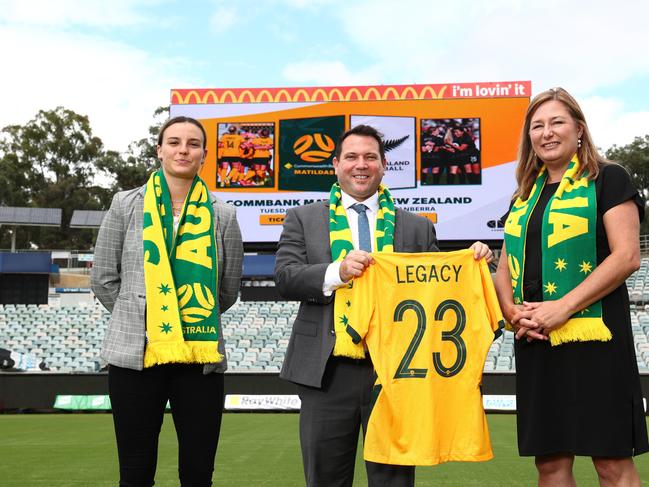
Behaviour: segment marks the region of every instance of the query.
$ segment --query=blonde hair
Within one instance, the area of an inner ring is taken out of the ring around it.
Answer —
[[[452,129],[452,127],[447,127],[447,128],[446,132],[444,136],[444,140],[445,144],[452,144],[453,140]]]
[[[566,108],[578,127],[582,129],[581,146],[576,151],[581,165],[580,172],[575,176],[580,177],[584,172],[588,172],[588,178],[594,180],[599,174],[600,166],[609,162],[599,154],[593,142],[583,113],[577,101],[563,88],[557,86],[535,96],[530,103],[526,111],[524,124],[521,134],[518,153],[518,165],[516,171],[516,177],[518,186],[513,198],[521,197],[523,200],[528,198],[537,176],[543,164],[534,151],[531,142],[529,135],[531,120],[536,111],[543,103],[553,100],[561,102]]]

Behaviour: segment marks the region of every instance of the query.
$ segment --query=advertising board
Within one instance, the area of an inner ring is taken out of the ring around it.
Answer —
[[[335,179],[333,161],[337,140],[343,131],[358,124],[370,124],[382,132],[386,147],[387,166],[384,181],[390,189],[397,206],[428,217],[435,222],[438,239],[448,241],[501,240],[503,233],[497,221],[506,211],[515,186],[514,171],[518,140],[531,90],[530,81],[429,84],[421,85],[231,89],[174,89],[171,94],[171,116],[186,115],[201,120],[208,134],[208,152],[201,176],[216,195],[235,206],[245,242],[274,242],[278,240],[284,215],[289,208],[328,198],[330,188]]]

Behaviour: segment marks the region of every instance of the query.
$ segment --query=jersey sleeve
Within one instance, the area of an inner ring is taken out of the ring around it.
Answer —
[[[359,277],[354,279],[348,303],[349,309],[349,321],[347,327],[347,332],[356,343],[365,338],[369,330],[372,319],[374,315],[375,307],[374,270],[376,264],[369,266],[363,274]]]
[[[496,338],[502,334],[502,330],[505,325],[504,319],[502,314],[492,278],[487,264],[485,259],[481,259],[479,263],[483,291],[485,302],[490,324]]]

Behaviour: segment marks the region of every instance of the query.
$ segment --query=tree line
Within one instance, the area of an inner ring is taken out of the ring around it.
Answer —
[[[168,107],[160,107],[154,113],[154,120],[147,137],[132,142],[124,153],[105,148],[101,139],[93,134],[89,118],[62,107],[51,110],[40,110],[32,120],[23,125],[9,125],[0,130],[0,206],[55,208],[62,208],[62,223],[60,227],[44,227],[22,226],[17,229],[16,249],[89,249],[93,246],[97,230],[87,229],[70,229],[70,221],[74,210],[104,210],[108,208],[115,192],[140,186],[145,183],[151,170],[157,166],[156,144],[159,128],[168,114]],[[0,229],[0,248],[10,248],[12,228],[4,224]]]
[[[18,249],[40,248],[45,249],[91,249],[97,232],[90,229],[70,229],[70,220],[75,209],[92,210],[106,210],[115,192],[140,186],[145,183],[150,173],[157,165],[156,145],[159,128],[168,114],[168,107],[159,107],[154,113],[148,136],[132,142],[124,153],[106,149],[100,138],[94,135],[88,117],[62,107],[47,111],[42,110],[31,120],[23,125],[9,125],[0,130],[0,206],[63,208],[62,227],[19,227],[16,243]],[[623,165],[645,197],[649,196],[649,135],[637,137],[628,145],[612,147],[605,152],[606,157]],[[11,227],[4,225],[0,227],[0,248],[9,249],[11,240]],[[641,227],[641,234],[649,234],[649,215]]]

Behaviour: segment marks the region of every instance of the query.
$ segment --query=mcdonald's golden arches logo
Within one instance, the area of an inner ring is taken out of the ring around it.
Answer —
[[[330,157],[335,148],[335,144],[331,137],[325,134],[315,133],[317,134],[306,134],[300,137],[294,142],[293,147],[295,153],[302,161],[314,163],[324,161]]]
[[[490,98],[494,96],[489,93],[483,95],[476,92],[477,83],[390,85],[372,86],[318,87],[282,88],[209,89],[172,89],[171,94],[171,104],[215,104],[299,102],[407,100],[426,99],[477,98]],[[520,96],[526,97],[531,90],[531,81],[517,81],[515,82],[494,82],[480,83],[480,87],[517,84],[521,89]],[[510,97],[509,93],[497,96]]]
[[[391,85],[386,86],[332,87],[304,88],[272,88],[250,89],[176,89],[171,91],[171,104],[193,104],[224,103],[228,104],[245,103],[311,102],[345,101],[395,100],[404,99],[437,99],[446,97],[447,85]]]

